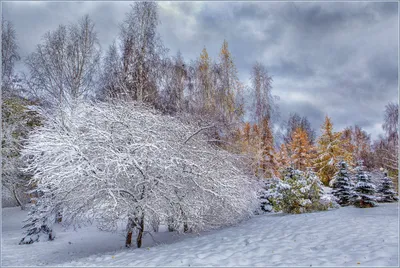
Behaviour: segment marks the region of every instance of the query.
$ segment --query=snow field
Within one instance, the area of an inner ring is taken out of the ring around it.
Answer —
[[[162,244],[158,245],[148,234],[145,238],[143,248],[139,249],[123,249],[124,239],[123,234],[100,232],[94,226],[81,228],[76,232],[72,230],[64,231],[58,230],[56,240],[28,245],[17,245],[21,236],[20,222],[27,213],[15,208],[3,209],[3,221],[2,262],[3,266],[47,265],[56,266],[218,266],[398,266],[399,259],[398,203],[383,203],[379,207],[362,209],[353,207],[345,207],[334,210],[296,215],[276,214],[260,215],[232,227],[202,233],[198,235],[177,235],[173,233],[163,232],[153,234],[155,240]]]

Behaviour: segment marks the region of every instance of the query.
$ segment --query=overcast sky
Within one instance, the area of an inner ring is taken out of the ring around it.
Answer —
[[[179,49],[187,61],[197,58],[205,45],[210,56],[216,58],[224,38],[228,42],[242,81],[248,83],[251,66],[257,60],[264,64],[273,78],[273,94],[280,97],[278,103],[282,120],[286,120],[290,112],[297,112],[308,117],[318,134],[325,115],[332,117],[335,131],[349,125],[359,124],[375,138],[381,132],[384,108],[387,102],[398,102],[398,3],[346,2],[334,3],[316,2],[159,2],[159,15],[161,23],[158,29],[165,46],[170,49],[170,55],[174,55]],[[33,51],[46,31],[55,29],[58,25],[72,23],[85,14],[89,14],[95,22],[100,42],[104,52],[118,34],[118,26],[129,8],[130,2],[2,2],[3,16],[14,23],[17,33],[21,56],[24,57]]]

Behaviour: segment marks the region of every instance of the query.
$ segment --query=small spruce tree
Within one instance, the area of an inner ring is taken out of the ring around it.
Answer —
[[[373,207],[377,206],[376,198],[374,195],[376,191],[376,186],[371,182],[371,178],[368,175],[364,170],[363,163],[362,161],[358,161],[358,166],[356,167],[357,173],[356,177],[357,181],[357,182],[354,189],[357,194],[357,197],[355,198],[354,205],[361,208]]]
[[[338,164],[338,169],[339,169],[331,183],[332,189],[333,187],[332,194],[337,198],[337,202],[342,206],[346,206],[351,204],[356,196],[353,189],[355,185],[351,182],[350,177],[348,174],[347,167],[347,163],[344,161],[340,161]]]
[[[388,172],[386,170],[384,173],[384,177],[383,177],[381,186],[378,189],[378,194],[382,197],[378,200],[381,202],[393,202],[398,201],[398,197],[394,189],[393,182],[388,176]]]
[[[30,208],[30,212],[28,213],[28,217],[25,221],[26,224],[22,227],[26,230],[24,236],[19,243],[20,245],[25,244],[31,244],[35,242],[53,240],[55,236],[53,231],[51,227],[54,223],[56,219],[56,213],[52,210],[50,206],[44,204],[43,200],[39,199],[33,200],[36,201]]]

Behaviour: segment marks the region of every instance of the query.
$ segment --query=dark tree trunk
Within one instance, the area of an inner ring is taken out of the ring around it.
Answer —
[[[137,240],[137,248],[140,248],[142,244],[142,239],[144,231],[144,217],[142,216],[139,223],[138,233]]]
[[[134,224],[133,220],[131,219],[133,218],[128,218],[127,230],[126,241],[125,245],[126,247],[130,247],[132,243],[132,235]]]
[[[13,188],[13,192],[12,190],[15,199],[17,202],[18,206],[22,207],[21,208],[21,210],[24,210],[25,208],[21,201],[19,199],[15,188]]]

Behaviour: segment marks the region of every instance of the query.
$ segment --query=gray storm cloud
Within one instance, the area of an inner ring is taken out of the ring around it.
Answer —
[[[174,55],[179,49],[187,61],[196,59],[205,45],[211,57],[217,57],[223,39],[227,40],[239,71],[239,75],[243,82],[248,83],[249,74],[252,64],[257,60],[264,64],[273,78],[273,94],[281,97],[278,102],[282,120],[286,119],[290,112],[296,112],[309,118],[314,128],[318,131],[325,115],[331,116],[337,130],[354,123],[359,124],[375,137],[382,132],[381,127],[384,108],[387,102],[398,102],[398,7],[396,2],[379,3],[375,2],[308,3],[272,2],[160,2],[160,16],[161,24],[158,29],[166,47],[170,48],[170,55]],[[118,34],[118,26],[129,7],[130,2],[35,2],[4,2],[2,6],[3,17],[13,22],[17,32],[21,56],[24,57],[33,51],[45,32],[54,29],[60,24],[66,24],[74,21],[85,14],[89,14],[95,22],[103,52]],[[23,63],[19,63],[18,68],[23,71]]]

